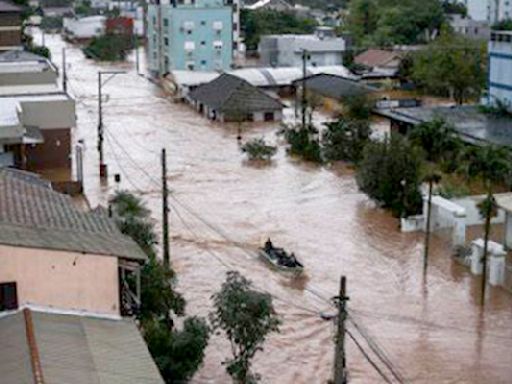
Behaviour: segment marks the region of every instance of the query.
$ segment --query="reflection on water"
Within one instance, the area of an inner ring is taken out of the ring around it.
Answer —
[[[86,192],[92,205],[103,203],[116,188],[128,189],[142,195],[152,210],[158,226],[160,211],[159,188],[159,154],[162,147],[167,147],[170,189],[177,198],[223,231],[226,237],[221,236],[196,217],[172,201],[171,216],[171,258],[179,277],[179,287],[188,300],[188,314],[206,315],[211,308],[210,295],[218,290],[228,269],[237,269],[252,280],[259,289],[267,290],[277,297],[275,304],[283,320],[281,332],[271,337],[255,360],[255,370],[262,374],[265,383],[325,383],[332,372],[334,324],[321,320],[319,312],[334,310],[327,302],[337,291],[340,274],[348,277],[349,306],[353,318],[363,326],[409,383],[512,383],[512,297],[499,289],[489,289],[486,309],[482,313],[478,304],[480,283],[467,269],[451,260],[449,245],[443,236],[433,235],[428,276],[423,280],[422,267],[423,235],[398,232],[398,221],[376,207],[357,190],[352,170],[341,167],[332,169],[306,165],[287,157],[281,142],[276,136],[278,125],[244,126],[243,139],[263,136],[270,142],[279,144],[279,151],[271,166],[247,166],[236,139],[237,130],[208,122],[187,107],[167,101],[155,85],[131,73],[114,78],[103,89],[109,98],[104,106],[106,134],[105,150],[110,174],[121,173],[122,181],[118,188],[111,179],[106,186],[98,182],[96,142],[96,72],[111,67],[87,61],[76,47],[67,46],[69,89],[77,99],[78,127],[73,135],[85,142]],[[268,235],[277,244],[295,252],[307,268],[304,279],[290,280],[273,271],[251,253]],[[194,383],[228,383],[221,361],[230,353],[225,340],[214,336],[208,348],[204,366],[194,379]],[[352,383],[379,383],[383,381],[352,343],[347,341],[348,363]],[[56,36],[46,36],[56,63],[60,63],[62,41]],[[117,64],[116,69],[132,70],[132,64]]]

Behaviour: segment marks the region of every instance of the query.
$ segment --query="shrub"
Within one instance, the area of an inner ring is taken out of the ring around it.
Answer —
[[[355,163],[359,162],[362,158],[364,147],[368,144],[371,131],[368,121],[353,121],[341,119],[339,121],[325,124],[327,128],[322,135],[322,140],[323,154],[326,160],[333,161],[347,161]]]
[[[242,153],[247,153],[250,160],[255,160],[270,161],[272,157],[276,154],[277,148],[274,146],[267,145],[263,138],[259,138],[248,141],[241,148]]]

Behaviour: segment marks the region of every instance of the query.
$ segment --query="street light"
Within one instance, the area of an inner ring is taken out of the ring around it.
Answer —
[[[107,176],[107,166],[104,162],[103,145],[104,138],[103,135],[104,131],[103,131],[102,108],[102,87],[117,74],[125,74],[125,71],[98,71],[98,139],[99,163],[100,178],[105,179]],[[112,75],[103,82],[102,81],[102,75]]]

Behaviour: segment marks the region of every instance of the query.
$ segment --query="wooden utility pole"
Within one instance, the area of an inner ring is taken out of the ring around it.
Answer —
[[[342,276],[340,281],[339,296],[335,298],[338,309],[338,317],[336,343],[334,373],[334,384],[346,384],[347,382],[346,364],[345,343],[345,323],[347,316],[346,303],[349,299],[346,295],[346,277]]]
[[[67,81],[66,62],[66,52],[65,48],[62,48],[62,81],[63,91],[66,92],[67,92]]]
[[[429,178],[428,182],[429,184],[428,199],[427,212],[427,216],[425,232],[424,251],[423,270],[424,274],[426,274],[428,266],[429,244],[430,240],[431,222],[432,195],[433,183],[433,179]]]
[[[106,167],[104,163],[103,143],[104,139],[103,134],[102,106],[102,72],[98,70],[98,144],[97,144],[99,155],[99,164],[100,178],[104,178],[107,176]]]
[[[429,185],[428,190],[427,219],[426,221],[425,236],[424,252],[423,269],[424,275],[426,275],[428,266],[429,246],[430,241],[431,225],[432,198],[433,190],[433,185],[439,183],[441,179],[440,175],[434,172],[425,177]]]
[[[306,91],[306,83],[307,69],[308,51],[304,49],[302,52],[302,100],[301,104],[302,110],[301,108],[302,118],[302,128],[305,129],[306,127],[306,106],[307,102]]]
[[[169,217],[168,198],[167,175],[166,152],[166,148],[163,148],[161,157],[162,167],[162,176],[163,214],[163,233],[162,237],[163,245],[163,259],[165,267],[169,267],[170,263],[169,240],[169,222],[168,224]]]

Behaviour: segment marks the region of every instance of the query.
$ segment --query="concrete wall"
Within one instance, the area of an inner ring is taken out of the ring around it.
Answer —
[[[478,206],[485,198],[484,194],[477,196],[471,196],[462,198],[452,199],[451,201],[465,209],[466,213],[466,217],[465,221],[466,225],[470,226],[475,225],[481,225],[485,223],[485,219],[481,217]],[[500,209],[497,217],[493,218],[491,222],[494,224],[500,224],[505,222],[505,212]]]
[[[491,40],[489,43],[489,86],[490,102],[493,103],[497,98],[509,106],[509,110],[512,111],[512,31],[506,32],[491,32]]]
[[[118,259],[114,257],[103,256],[60,251],[33,249],[0,245],[0,282],[17,282],[18,301],[19,305],[29,304],[53,307],[68,310],[86,311],[114,315],[119,315]]]

